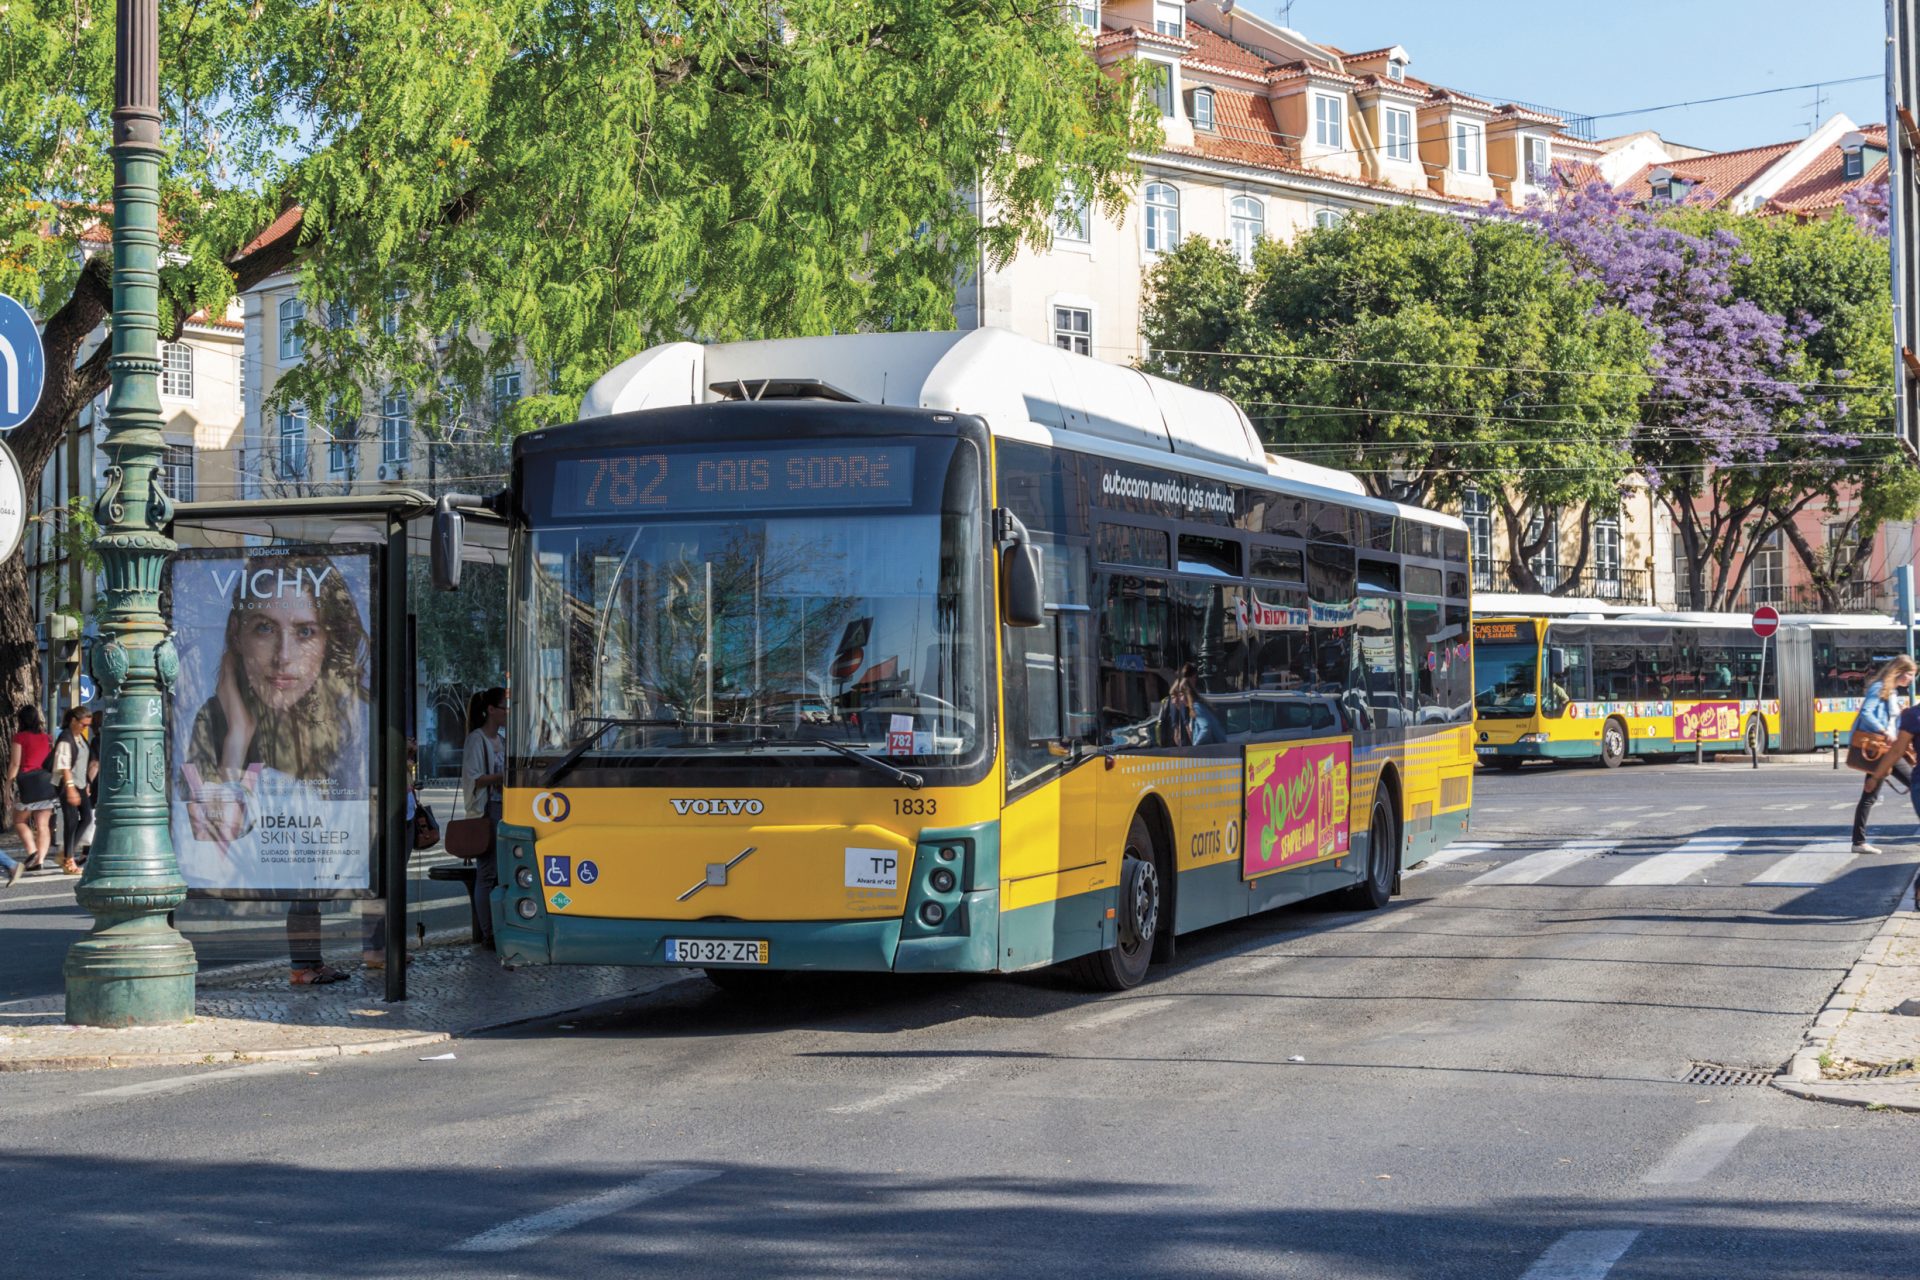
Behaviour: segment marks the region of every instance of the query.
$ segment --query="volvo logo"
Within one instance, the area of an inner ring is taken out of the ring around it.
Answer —
[[[670,803],[678,816],[720,816],[761,815],[764,809],[763,801],[755,798],[739,799],[702,799],[670,799]]]
[[[537,821],[550,824],[563,821],[570,815],[570,802],[563,792],[549,791],[536,793],[532,802],[532,814]]]

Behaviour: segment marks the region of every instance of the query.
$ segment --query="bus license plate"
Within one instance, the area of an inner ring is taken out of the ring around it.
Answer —
[[[706,939],[667,939],[665,943],[667,961],[671,963],[700,965],[719,964],[766,965],[769,961],[769,943],[765,941]]]

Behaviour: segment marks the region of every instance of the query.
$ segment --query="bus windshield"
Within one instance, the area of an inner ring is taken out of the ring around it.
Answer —
[[[1538,644],[1533,642],[1490,643],[1482,641],[1474,646],[1475,712],[1482,719],[1527,717],[1535,713],[1537,697]]]
[[[955,765],[976,754],[984,740],[984,547],[978,451],[965,440],[921,438],[694,450],[648,447],[640,474],[657,459],[665,500],[650,512],[587,510],[585,478],[568,499],[563,461],[559,493],[544,517],[538,502],[519,553],[526,639],[515,680],[516,756],[560,756],[596,732],[577,769],[689,759],[750,763],[835,762],[846,747],[900,764]],[[857,501],[831,484],[848,458],[883,460],[897,489],[878,501]],[[764,478],[769,463],[776,491],[749,502],[712,498],[703,486]],[[817,493],[795,491],[807,474],[819,480]],[[797,487],[782,487],[778,478],[791,467]],[[731,471],[715,471],[710,460],[724,456]]]

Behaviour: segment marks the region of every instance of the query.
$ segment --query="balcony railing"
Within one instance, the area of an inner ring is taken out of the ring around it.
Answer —
[[[1645,570],[1624,569],[1605,571],[1591,567],[1579,574],[1534,571],[1543,593],[1588,598],[1627,605],[1653,606],[1649,577]],[[1474,588],[1477,592],[1512,593],[1520,591],[1509,571],[1509,561],[1477,562],[1474,567]]]
[[[1770,605],[1784,613],[1818,613],[1830,611],[1817,590],[1810,585],[1796,584],[1791,586],[1771,587],[1748,586],[1736,592],[1724,606],[1726,612],[1747,613],[1762,605]],[[1843,613],[1865,613],[1892,614],[1896,608],[1892,579],[1849,584],[1839,590],[1837,611]],[[1685,610],[1696,608],[1686,583],[1677,583],[1675,589],[1675,608]]]

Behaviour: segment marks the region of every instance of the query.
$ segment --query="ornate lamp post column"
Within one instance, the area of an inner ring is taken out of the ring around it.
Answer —
[[[76,898],[96,919],[88,936],[72,945],[65,963],[68,1023],[98,1026],[131,1026],[184,1021],[192,1015],[196,966],[193,949],[169,923],[168,914],[186,895],[169,832],[163,691],[178,672],[178,660],[159,612],[160,583],[173,544],[158,532],[170,519],[171,503],[153,482],[164,445],[158,383],[159,168],[162,156],[158,95],[157,0],[118,0],[116,106],[114,111],[113,310],[105,489],[96,506],[108,591],[108,616],[91,664],[107,705],[98,753],[101,764],[97,838]]]

